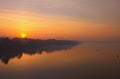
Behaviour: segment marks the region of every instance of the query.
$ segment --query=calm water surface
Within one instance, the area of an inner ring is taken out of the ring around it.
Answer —
[[[42,51],[42,53],[39,53],[39,51],[33,54],[23,53],[22,52],[21,56],[17,56],[13,57],[8,54],[9,58],[2,56],[1,55],[0,62],[0,79],[120,79],[120,43],[97,43],[93,42],[95,43],[82,43],[70,49],[58,50],[50,52]],[[12,53],[11,51],[10,53]],[[5,60],[2,60],[3,59]]]

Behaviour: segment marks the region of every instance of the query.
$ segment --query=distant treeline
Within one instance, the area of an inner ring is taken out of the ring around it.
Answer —
[[[49,39],[47,40],[35,39],[23,38],[25,39],[19,38],[13,38],[11,39],[7,37],[5,38],[0,38],[0,48],[4,48],[8,47],[12,48],[21,47],[19,48],[29,47],[33,47],[33,45],[35,49],[35,47],[39,47],[38,48],[42,46],[43,47],[53,46],[57,46],[60,45],[58,46],[63,45],[69,45],[78,44],[78,42],[77,41],[63,40]]]

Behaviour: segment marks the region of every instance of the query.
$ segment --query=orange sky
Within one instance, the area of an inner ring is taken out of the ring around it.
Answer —
[[[37,38],[46,39],[50,38],[67,39],[84,40],[119,40],[120,38],[120,27],[116,25],[116,26],[109,23],[102,23],[86,20],[81,19],[72,17],[62,16],[55,15],[53,16],[46,14],[39,14],[30,12],[20,11],[3,11],[1,12],[0,13],[0,31],[1,29],[0,34],[2,36],[18,37],[22,37],[20,35],[21,33],[25,33],[26,34],[28,38]]]

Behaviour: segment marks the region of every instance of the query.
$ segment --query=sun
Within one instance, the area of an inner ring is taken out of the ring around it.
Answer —
[[[20,36],[21,34],[21,38],[26,38],[27,34],[26,36],[26,33],[21,33]]]

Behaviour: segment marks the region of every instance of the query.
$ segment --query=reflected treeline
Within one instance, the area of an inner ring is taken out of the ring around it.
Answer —
[[[20,58],[21,58],[23,53],[25,53],[31,55],[35,54],[37,53],[42,54],[43,51],[45,51],[49,53],[59,50],[64,50],[69,49],[78,44],[80,43],[76,41],[62,40],[58,40],[52,39],[44,40],[36,39],[32,39],[24,38],[26,39],[16,38],[11,39],[7,38],[0,38],[0,59],[4,64],[8,64],[9,60],[15,57]]]

